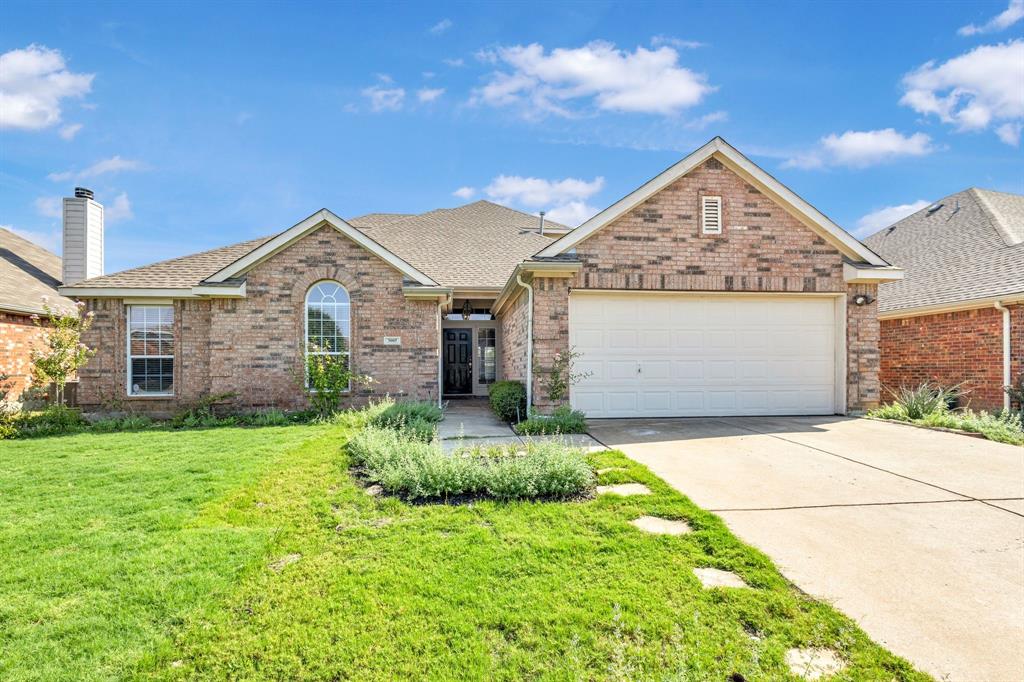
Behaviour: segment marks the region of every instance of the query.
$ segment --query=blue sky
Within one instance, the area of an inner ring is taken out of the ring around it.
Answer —
[[[929,201],[970,186],[1023,193],[1024,175],[1020,143],[1024,106],[1024,0],[959,3],[477,3],[341,4],[8,2],[3,5],[0,40],[0,223],[59,249],[59,199],[78,185],[91,187],[108,210],[106,272],[280,231],[324,206],[347,218],[374,211],[420,212],[484,197],[575,224],[613,202],[718,134],[850,231],[870,232]]]

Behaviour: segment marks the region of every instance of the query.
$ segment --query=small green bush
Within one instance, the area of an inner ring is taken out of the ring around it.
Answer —
[[[436,424],[441,421],[443,415],[440,407],[433,403],[422,401],[395,402],[389,399],[368,408],[367,424],[374,426],[407,432],[411,437],[424,442],[429,442],[433,440],[436,434]]]
[[[946,412],[954,405],[964,393],[961,389],[959,384],[951,387],[944,387],[926,381],[915,387],[908,387],[902,386],[895,390],[888,390],[894,399],[894,403],[900,406],[910,420],[921,419],[928,415],[939,412]]]
[[[501,420],[511,423],[518,422],[526,415],[526,392],[524,384],[520,382],[507,380],[496,382],[489,387],[489,399],[491,408]]]
[[[547,498],[564,498],[583,492],[593,485],[595,474],[586,461],[582,450],[554,441],[527,444],[524,449],[517,446],[463,448],[446,454],[439,444],[410,439],[405,432],[393,429],[367,426],[349,441],[348,450],[354,464],[363,467],[367,478],[379,484],[389,492],[410,499],[443,499],[466,495],[486,495],[501,500]]]
[[[969,409],[962,411],[933,413],[918,421],[922,425],[954,429],[976,433],[980,433],[990,440],[1016,445],[1024,445],[1024,426],[1019,414],[1011,412],[1003,412],[994,414],[983,411],[976,413]]]
[[[14,419],[13,425],[17,431],[17,437],[24,438],[60,435],[80,432],[88,428],[88,423],[82,416],[78,410],[62,405],[52,405],[39,412],[19,413]]]
[[[124,431],[137,431],[152,428],[158,424],[149,417],[140,415],[131,415],[120,418],[101,419],[94,422],[90,425],[90,430],[102,433]]]
[[[522,435],[541,435],[586,433],[587,429],[584,412],[575,411],[565,405],[555,409],[551,416],[533,415],[528,419],[516,425],[515,430]]]
[[[228,401],[238,396],[233,391],[224,393],[207,395],[195,401],[176,414],[170,421],[173,426],[193,428],[199,426],[213,426],[220,425],[214,410],[216,404]]]
[[[282,411],[277,409],[265,411],[238,416],[238,423],[242,425],[258,427],[267,426],[284,426],[293,423],[292,419]]]
[[[905,409],[899,403],[888,403],[868,412],[868,416],[881,419],[905,421],[909,420]]]

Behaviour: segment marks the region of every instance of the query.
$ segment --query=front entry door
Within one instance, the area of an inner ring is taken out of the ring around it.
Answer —
[[[444,329],[444,385],[443,390],[446,395],[468,394],[472,393],[472,329]]]

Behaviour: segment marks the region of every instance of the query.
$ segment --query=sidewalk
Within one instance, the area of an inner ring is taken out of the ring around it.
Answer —
[[[527,440],[540,440],[551,439],[568,440],[577,445],[591,449],[605,449],[602,445],[586,434],[576,434],[557,436],[519,437],[511,427],[498,419],[484,398],[451,399],[447,404],[443,420],[438,426],[438,433],[444,449],[449,451],[465,446],[482,445],[522,444]]]

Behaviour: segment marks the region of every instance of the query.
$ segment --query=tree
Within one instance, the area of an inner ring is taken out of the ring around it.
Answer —
[[[85,314],[83,302],[76,302],[76,313],[63,313],[50,307],[48,297],[42,299],[46,319],[44,323],[38,314],[30,316],[34,324],[42,329],[41,346],[33,346],[30,352],[33,382],[42,385],[53,383],[56,389],[56,403],[60,405],[64,404],[64,389],[67,381],[86,365],[96,351],[89,348],[81,340],[81,335],[91,327],[95,314],[91,311]]]

